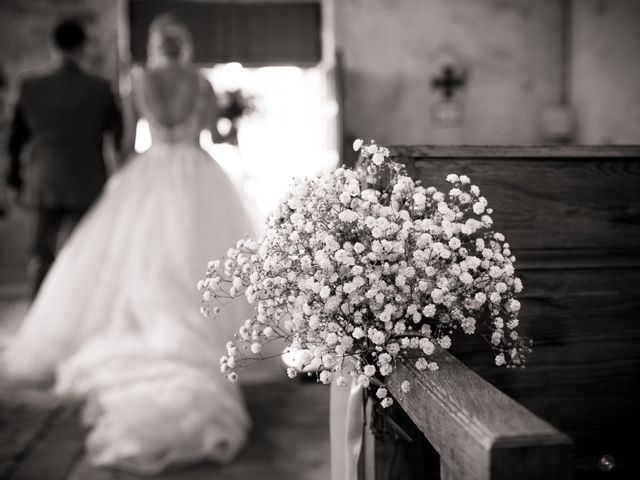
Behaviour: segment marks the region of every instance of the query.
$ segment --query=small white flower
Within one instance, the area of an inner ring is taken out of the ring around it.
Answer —
[[[391,406],[393,404],[393,400],[391,397],[387,397],[383,399],[382,398],[381,405],[383,408],[387,408]]]
[[[376,370],[375,366],[371,365],[366,365],[363,371],[366,376],[371,377],[375,374]]]
[[[462,272],[459,276],[460,281],[464,284],[467,285],[471,285],[473,282],[473,277],[470,273],[466,272]]]
[[[473,206],[473,210],[476,215],[481,215],[484,211],[486,206],[484,203],[480,202],[476,202]]]
[[[438,342],[441,347],[445,349],[449,349],[451,345],[451,340],[449,336],[447,335],[443,337],[438,341]]]
[[[374,164],[379,166],[380,165],[384,162],[384,157],[381,153],[377,152],[378,153],[374,153],[372,157],[372,161]]]
[[[428,363],[424,358],[420,358],[416,361],[415,366],[418,370],[423,371],[427,369],[428,367]]]
[[[498,366],[504,365],[506,363],[504,355],[501,353],[495,356],[495,364]]]
[[[444,300],[443,294],[444,294],[443,290],[439,289],[440,288],[436,288],[432,290],[431,295],[431,299],[432,299],[434,303],[439,304],[443,302]]]
[[[424,193],[418,192],[413,195],[413,199],[416,206],[418,207],[422,207],[425,205],[426,201],[426,197]]]
[[[237,382],[238,378],[238,376],[236,372],[232,372],[227,375],[228,380],[233,383]]]
[[[476,320],[474,318],[470,317],[465,317],[461,322],[461,326],[465,334],[471,334],[475,333],[476,324]]]
[[[371,229],[371,233],[374,238],[378,238],[382,237],[383,233],[382,229],[380,227],[376,226]]]
[[[378,361],[379,365],[387,364],[391,362],[392,358],[391,357],[388,353],[384,353],[378,356]]]
[[[387,397],[388,393],[388,391],[386,388],[382,387],[379,387],[376,392],[376,396],[381,399]]]
[[[434,316],[436,312],[436,306],[433,304],[429,304],[423,308],[422,312],[425,317],[430,318]]]
[[[326,336],[326,341],[328,345],[335,345],[338,341],[338,337],[336,333],[332,332]]]
[[[430,355],[434,353],[435,347],[431,341],[427,338],[420,338],[419,343],[420,347],[426,355]]]
[[[289,378],[293,378],[296,377],[298,372],[297,371],[295,368],[290,367],[288,368],[287,369],[287,374]]]
[[[358,385],[359,385],[364,388],[368,388],[370,384],[370,377],[366,375],[359,375],[357,381]]]
[[[355,151],[359,151],[361,148],[363,144],[363,140],[361,139],[356,139],[353,143],[353,150]]]
[[[396,323],[394,327],[394,332],[396,335],[400,335],[404,333],[406,330],[406,326],[405,322],[401,321],[400,321]]]
[[[515,278],[514,281],[514,289],[515,293],[519,293],[523,290],[523,286],[522,282],[520,278]]]
[[[492,278],[499,278],[503,273],[502,269],[494,265],[490,267],[489,272],[489,276]]]
[[[509,300],[508,309],[511,312],[516,313],[520,311],[521,305],[519,301],[514,299]]]
[[[330,354],[325,354],[322,358],[322,363],[325,368],[330,368],[334,366],[337,362],[335,356]]]
[[[384,333],[382,331],[375,329],[369,329],[368,333],[368,337],[373,343],[377,345],[382,345],[380,344],[384,343],[385,337]]]
[[[411,390],[411,386],[409,382],[410,381],[404,380],[401,384],[401,390],[403,393],[407,393]]]
[[[324,370],[320,372],[319,380],[324,384],[329,384],[332,382],[333,378],[333,374],[326,370]]]

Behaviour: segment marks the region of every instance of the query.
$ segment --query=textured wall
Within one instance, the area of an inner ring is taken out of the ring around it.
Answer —
[[[577,142],[593,144],[609,143],[613,144],[640,143],[640,2],[636,0],[581,0],[573,2],[572,94],[577,116]]]
[[[343,54],[344,76],[344,132],[348,139],[358,136],[375,139],[380,143],[534,144],[543,142],[542,115],[547,107],[559,102],[561,87],[561,0],[322,0],[327,16],[335,25],[335,45]],[[640,43],[640,3],[636,0],[573,0],[572,4],[569,90],[576,117],[577,130],[574,140],[579,143],[640,143],[640,63],[637,59]],[[87,19],[93,40],[93,69],[104,76],[116,78],[118,6],[127,0],[0,0],[0,61],[11,80],[20,72],[40,66],[49,60],[49,30],[59,17],[74,14]],[[429,84],[447,58],[455,58],[469,71],[469,82],[455,106],[463,117],[453,126],[444,126],[433,117],[442,98]],[[325,47],[332,47],[331,28],[326,28]],[[121,35],[122,45],[127,35]]]
[[[17,74],[46,65],[50,60],[50,35],[53,27],[59,19],[71,16],[84,20],[90,40],[88,55],[88,67],[95,72],[109,78],[115,78],[117,53],[116,48],[117,31],[116,24],[117,2],[113,0],[0,0],[0,61],[12,81]]]
[[[558,0],[538,0],[531,2],[512,0],[348,0],[336,2],[336,44],[342,50],[345,72],[345,131],[347,135],[374,138],[381,143],[444,143],[529,144],[539,141],[539,117],[544,106],[558,101],[560,85],[560,9]],[[432,118],[432,110],[442,96],[430,88],[430,78],[436,74],[438,62],[449,55],[459,58],[471,76],[461,104],[464,116],[461,124],[451,127],[440,127]]]

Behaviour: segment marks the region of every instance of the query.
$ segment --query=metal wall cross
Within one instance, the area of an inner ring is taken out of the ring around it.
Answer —
[[[432,87],[438,90],[441,90],[446,100],[451,100],[458,89],[460,89],[466,85],[466,74],[462,71],[453,67],[452,65],[445,65],[443,68],[439,76],[432,79],[431,83]]]

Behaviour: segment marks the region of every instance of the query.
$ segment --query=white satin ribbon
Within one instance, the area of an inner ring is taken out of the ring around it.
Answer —
[[[331,480],[357,480],[357,467],[362,443],[363,423],[363,400],[362,387],[358,385],[356,381],[352,379],[351,386],[338,387],[335,383],[331,383],[330,406]]]

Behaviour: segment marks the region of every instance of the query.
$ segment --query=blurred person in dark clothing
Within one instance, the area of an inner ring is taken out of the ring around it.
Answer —
[[[29,244],[30,258],[31,295],[35,296],[45,275],[55,258],[58,249],[83,215],[98,196],[107,178],[107,170],[103,155],[104,134],[111,133],[116,150],[120,150],[122,131],[122,118],[117,102],[107,81],[83,70],[81,66],[86,42],[86,36],[81,24],[73,20],[65,20],[56,26],[53,33],[53,44],[56,55],[53,65],[44,72],[32,74],[23,79],[8,137],[9,167],[6,176],[7,183],[21,203],[31,210],[33,215],[31,235]]]
[[[1,64],[0,66],[0,142],[4,143],[5,131],[6,126],[5,123],[5,114],[8,85],[8,80]],[[7,215],[7,193],[4,185],[0,185],[0,220]],[[3,160],[2,166],[4,169],[5,163]],[[4,160],[1,153],[0,154],[0,158]]]
[[[258,231],[242,195],[219,165],[198,143],[202,131],[214,131],[219,113],[213,87],[192,62],[193,42],[189,28],[170,13],[155,18],[149,29],[147,65],[133,69],[130,98],[133,113],[148,121],[152,141],[149,150],[134,156],[111,177],[103,193],[64,245],[16,334],[0,355],[0,374],[9,381],[52,386],[55,393],[66,398],[85,399],[84,419],[90,427],[86,442],[87,461],[96,466],[116,468],[140,474],[154,474],[184,463],[206,460],[228,464],[246,443],[250,422],[240,388],[219,374],[219,358],[227,349],[227,342],[253,312],[253,305],[242,301],[227,305],[214,322],[199,313],[201,294],[196,287],[210,259],[221,257],[244,234]]]

